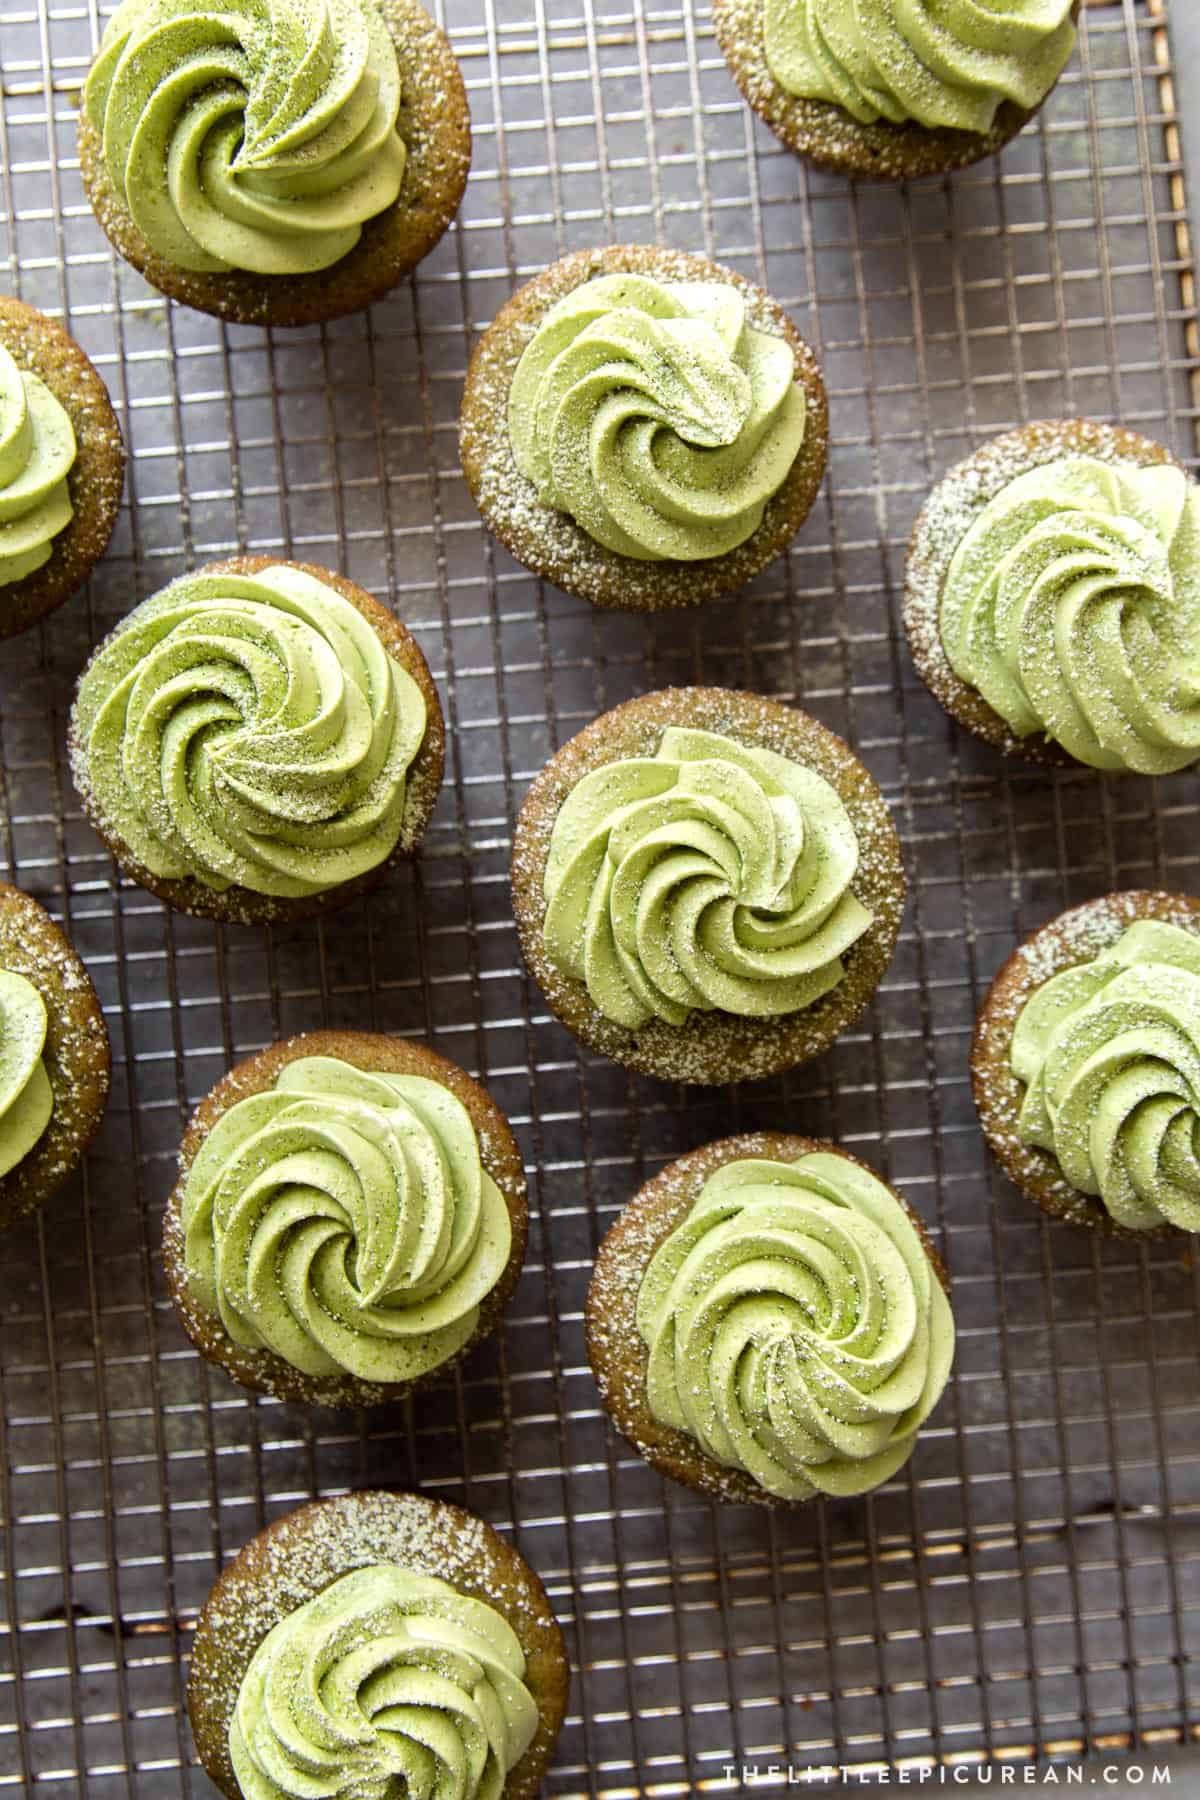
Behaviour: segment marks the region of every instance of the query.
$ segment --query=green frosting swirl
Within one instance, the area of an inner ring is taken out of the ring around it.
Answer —
[[[1089,456],[1067,456],[1017,475],[988,502],[958,544],[942,585],[939,630],[947,658],[958,678],[977,689],[1019,738],[1043,733],[1085,764],[1101,769],[1164,773],[1182,768],[1200,755],[1200,489],[1175,465],[1110,464]]]
[[[1189,1231],[1200,1231],[1200,940],[1190,932],[1161,921],[1137,920],[1105,951],[1050,978],[1033,993],[1017,1019],[1011,1046],[1011,1070],[1026,1087],[1017,1124],[1021,1142],[1049,1151],[1074,1189],[1099,1199],[1115,1222],[1132,1230],[1150,1230],[1168,1223]]]
[[[1053,87],[1073,51],[1076,35],[1071,0],[765,0],[764,31],[767,62],[777,82],[792,94],[837,105],[861,123],[916,123],[926,128],[989,133],[1002,102],[1011,101],[1025,111],[1033,110]]]
[[[340,260],[358,242],[363,224],[398,200],[407,154],[396,129],[402,88],[395,47],[374,0],[223,0],[215,7],[198,0],[125,0],[110,20],[84,90],[84,114],[100,135],[108,179],[152,249],[169,264],[191,271],[241,270],[264,275],[298,275],[321,270]]]
[[[305,1374],[324,1376],[345,1372],[367,1381],[393,1383],[413,1381],[453,1357],[474,1334],[481,1304],[495,1287],[510,1260],[512,1223],[502,1194],[482,1164],[479,1142],[468,1111],[446,1087],[423,1077],[363,1071],[332,1057],[305,1057],[284,1067],[271,1090],[245,1098],[221,1115],[205,1137],[188,1173],[182,1203],[187,1278],[193,1293],[238,1345],[272,1352]]]
[[[316,894],[361,876],[389,859],[401,836],[408,770],[424,738],[427,708],[419,685],[387,652],[371,623],[333,588],[295,567],[279,565],[246,577],[222,572],[185,576],[136,608],[103,645],[82,677],[73,715],[72,751],[77,781],[114,837],[155,877],[195,879],[218,891],[235,884],[265,895],[296,897]]]
[[[805,436],[806,406],[789,343],[749,325],[744,295],[724,282],[661,282],[631,273],[597,277],[572,291],[546,313],[522,356],[509,391],[509,430],[515,461],[545,504],[567,513],[599,545],[638,560],[698,560],[724,555],[755,533],[768,502],[788,476]]]
[[[870,926],[873,916],[849,890],[859,859],[853,825],[837,793],[823,777],[784,756],[707,731],[668,727],[654,756],[620,759],[590,772],[570,791],[555,820],[543,881],[547,904],[543,928],[546,952],[559,971],[585,983],[591,1000],[607,1019],[633,1030],[655,1017],[680,1026],[694,1010],[721,1010],[744,1017],[767,1018],[806,1008],[834,988],[844,973],[841,957]]]
[[[47,1029],[47,1012],[41,994],[25,977],[13,971],[0,969],[0,1177],[6,1176],[35,1146],[48,1127],[53,1109],[53,1092],[43,1058]]]
[[[21,369],[7,349],[0,345],[0,587],[17,582],[46,563],[52,553],[52,539],[66,527],[74,514],[66,479],[76,460],[76,439],[69,415],[41,378]]]
[[[690,1435],[707,1455],[752,1477],[766,1491],[788,1500],[866,1492],[887,1479],[910,1458],[917,1433],[944,1389],[954,1354],[954,1316],[919,1235],[901,1203],[878,1178],[834,1152],[812,1152],[791,1163],[749,1157],[725,1164],[708,1179],[687,1217],[656,1250],[643,1278],[637,1302],[637,1327],[649,1351],[646,1398],[655,1419]]]
[[[206,1135],[187,1175],[182,1212],[187,1283],[239,1346],[275,1353],[306,1375],[354,1374],[363,1381],[412,1382],[459,1352],[479,1324],[479,1309],[506,1269],[514,1237],[504,1197],[484,1167],[470,1114],[449,1088],[418,1075],[371,1074],[332,1057],[303,1057],[283,1068],[272,1088],[231,1105]]]
[[[480,1800],[500,1800],[506,1777],[534,1740],[539,1711],[524,1681],[526,1665],[520,1642],[506,1619],[486,1601],[460,1593],[446,1581],[388,1563],[376,1563],[345,1574],[277,1623],[259,1644],[242,1679],[229,1729],[229,1752],[244,1800]]]

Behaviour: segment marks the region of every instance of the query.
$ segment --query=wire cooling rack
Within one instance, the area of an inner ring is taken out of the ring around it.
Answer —
[[[1039,121],[994,163],[902,189],[855,188],[804,169],[751,118],[722,66],[703,0],[446,0],[445,16],[471,92],[476,162],[459,222],[411,282],[370,312],[321,330],[265,335],[167,305],[112,256],[82,196],[74,145],[79,88],[101,20],[94,5],[2,3],[0,153],[9,287],[68,322],[108,380],[134,456],[118,535],[88,594],[0,653],[4,871],[62,918],[100,986],[117,1054],[112,1106],[82,1180],[3,1242],[0,1291],[1,1426],[0,1787],[50,1796],[210,1796],[182,1718],[183,1675],[197,1609],[224,1560],[266,1521],[314,1495],[367,1484],[414,1486],[474,1508],[514,1537],[546,1581],[578,1670],[550,1791],[614,1796],[728,1787],[727,1767],[771,1765],[951,1763],[1181,1744],[1200,1719],[1200,1405],[1196,1268],[1183,1240],[1133,1250],[1044,1222],[989,1171],[968,1097],[965,1057],[977,999],[1015,939],[1064,906],[1123,884],[1200,889],[1200,778],[1118,782],[1009,765],[955,731],[916,682],[896,622],[904,540],[927,485],[971,446],[1015,421],[1068,412],[1118,419],[1193,453],[1195,329],[1162,0],[1088,8],[1078,56]],[[522,972],[505,879],[511,824],[528,780],[557,745],[601,709],[658,684],[719,681],[794,699],[850,738],[886,789],[905,841],[913,891],[898,957],[866,1022],[809,1070],[740,1091],[681,1093],[580,1054]],[[370,1419],[256,1401],[197,1359],[173,1317],[157,1260],[160,1217],[186,1112],[236,1057],[286,1032],[344,1024],[420,1035],[486,1079],[522,1138],[536,1210],[528,1265],[503,1333],[440,1389]],[[624,1200],[668,1159],[712,1137],[762,1125],[836,1137],[896,1180],[937,1232],[952,1272],[961,1339],[955,1381],[909,1468],[873,1497],[779,1516],[712,1506],[654,1476],[606,1427],[584,1357],[581,1311],[595,1245]],[[429,655],[451,725],[449,775],[423,859],[329,922],[268,933],[188,921],[121,881],[82,818],[63,765],[65,711],[87,650],[131,604],[191,564],[248,547],[329,563],[396,604]],[[703,616],[632,618],[592,611],[535,582],[486,539],[456,465],[455,416],[471,341],[516,284],[566,249],[617,239],[656,240],[715,254],[769,286],[819,351],[831,390],[834,442],[829,483],[789,558]]]

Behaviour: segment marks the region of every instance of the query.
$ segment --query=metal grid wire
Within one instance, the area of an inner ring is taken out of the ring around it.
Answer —
[[[1113,1246],[1044,1222],[989,1171],[968,1098],[965,1057],[977,999],[1015,939],[1064,906],[1124,884],[1200,889],[1200,778],[1118,783],[1009,765],[954,730],[915,680],[896,622],[904,538],[927,485],[971,446],[1012,422],[1068,412],[1122,420],[1191,453],[1194,327],[1162,0],[1125,0],[1087,10],[1079,55],[1039,121],[995,162],[905,189],[854,188],[802,168],[746,112],[717,53],[704,0],[445,0],[444,13],[470,89],[476,162],[459,222],[413,280],[368,314],[294,334],[231,328],[165,303],[111,255],[82,194],[73,147],[79,88],[101,22],[96,5],[2,0],[0,149],[9,287],[67,322],[106,376],[134,454],[121,525],[88,594],[0,653],[4,871],[63,920],[99,984],[117,1053],[113,1103],[83,1178],[4,1242],[1,1290],[0,1787],[59,1797],[209,1795],[181,1715],[183,1672],[197,1609],[222,1562],[266,1521],[313,1495],[366,1484],[413,1485],[476,1509],[514,1537],[546,1581],[579,1672],[550,1790],[560,1794],[674,1793],[720,1780],[726,1763],[976,1759],[1185,1741],[1200,1718],[1200,1398],[1195,1377],[1199,1291],[1188,1245]],[[505,882],[511,824],[528,780],[557,745],[600,710],[652,686],[719,681],[794,699],[850,738],[886,788],[905,841],[913,894],[897,959],[867,1020],[809,1070],[739,1091],[681,1093],[580,1054],[522,972]],[[172,1315],[156,1257],[161,1212],[185,1113],[236,1057],[288,1031],[343,1024],[420,1035],[483,1077],[515,1123],[530,1167],[535,1212],[529,1261],[504,1331],[440,1389],[370,1418],[255,1401],[196,1357]],[[896,1179],[940,1235],[962,1329],[956,1379],[910,1467],[874,1496],[782,1516],[714,1507],[654,1476],[606,1427],[585,1361],[581,1311],[594,1247],[620,1206],[666,1160],[714,1136],[762,1125],[833,1136]],[[430,657],[451,725],[449,775],[422,861],[329,922],[266,933],[189,921],[121,881],[82,818],[62,760],[66,708],[87,650],[129,606],[187,566],[247,547],[327,562],[395,603]],[[832,393],[831,479],[790,556],[703,617],[598,614],[535,582],[485,537],[457,467],[454,428],[471,341],[516,284],[566,249],[628,238],[711,252],[769,286],[819,351]]]

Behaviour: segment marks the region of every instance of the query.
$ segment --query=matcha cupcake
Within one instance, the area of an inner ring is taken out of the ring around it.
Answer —
[[[485,333],[469,363],[460,424],[461,464],[488,528],[520,563],[565,591],[604,606],[647,611],[694,605],[739,588],[785,550],[811,510],[826,466],[828,407],[816,360],[778,304],[743,277],[703,257],[638,244],[577,253],[562,259],[514,294]]]
[[[670,1477],[720,1500],[789,1507],[821,1495],[841,1497],[866,1493],[908,1463],[920,1428],[942,1395],[953,1359],[955,1333],[945,1274],[916,1213],[866,1166],[835,1146],[796,1136],[758,1133],[718,1141],[681,1158],[644,1186],[620,1215],[600,1247],[585,1309],[589,1356],[604,1407],[641,1456]]]
[[[125,873],[174,908],[218,920],[259,924],[305,917],[337,906],[378,883],[390,863],[415,851],[432,815],[443,770],[444,730],[436,689],[416,641],[382,604],[341,576],[313,565],[248,556],[215,563],[182,577],[134,609],[100,646],[80,679],[69,730],[70,765],[87,815]]]
[[[18,634],[65,602],[84,584],[109,543],[116,521],[124,479],[125,455],[121,432],[104,384],[83,350],[58,324],[18,300],[0,295],[0,639]]]
[[[916,667],[933,694],[960,723],[993,746],[1041,764],[1093,768],[1116,773],[1166,774],[1200,758],[1200,489],[1163,447],[1124,429],[1075,420],[1034,424],[997,438],[952,470],[934,490],[917,520],[909,550],[904,619]]]
[[[404,1795],[455,1796],[457,1800],[534,1800],[547,1771],[565,1714],[569,1683],[566,1648],[543,1586],[523,1558],[483,1520],[453,1505],[416,1495],[373,1491],[316,1501],[279,1519],[250,1541],[224,1570],[200,1613],[191,1659],[186,1703],[201,1764],[227,1800],[390,1800]]]
[[[415,0],[241,0],[235,8],[214,12],[199,0],[124,0],[109,21],[84,89],[78,151],[85,186],[99,222],[120,254],[162,293],[200,310],[246,324],[300,326],[358,311],[386,293],[435,246],[457,213],[470,165],[470,123],[464,83],[446,36]]]
[[[164,1214],[163,1260],[169,1287],[183,1325],[201,1353],[252,1390],[328,1407],[392,1403],[442,1373],[495,1328],[520,1275],[527,1238],[527,1201],[523,1163],[506,1118],[484,1089],[456,1066],[420,1044],[369,1032],[315,1032],[277,1043],[236,1066],[201,1103],[182,1142],[179,1179]]]
[[[971,1062],[976,1105],[987,1141],[1013,1183],[1054,1217],[1117,1234],[1144,1237],[1169,1230],[1200,1231],[1200,899],[1162,892],[1133,891],[1106,896],[1063,913],[1021,944],[997,974],[978,1016]]]
[[[74,1171],[100,1126],[109,1094],[111,1057],[108,1034],[98,999],[86,970],[62,931],[35,900],[13,887],[0,882],[0,1230],[48,1201]]]
[[[1074,49],[1080,0],[955,0],[946,5],[924,0],[893,6],[870,0],[713,0],[713,23],[722,53],[748,104],[789,148],[820,166],[855,177],[900,180],[961,168],[1001,149],[1031,120],[1055,85]]]
[[[589,1047],[640,1072],[689,1083],[725,1083],[777,1073],[821,1053],[861,1012],[888,966],[898,934],[905,888],[899,844],[883,797],[866,769],[843,741],[802,712],[762,697],[711,688],[670,689],[633,700],[598,718],[560,751],[533,782],[516,825],[512,871],[515,914],[524,955],[555,1016]]]

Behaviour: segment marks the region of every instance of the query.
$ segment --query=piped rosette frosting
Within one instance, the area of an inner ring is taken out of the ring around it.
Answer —
[[[71,749],[75,778],[102,830],[155,878],[195,880],[218,892],[237,885],[263,895],[301,899],[357,879],[390,859],[403,829],[407,774],[425,738],[426,700],[415,679],[389,654],[371,622],[335,588],[294,565],[280,564],[247,575],[219,570],[184,576],[136,608],[98,650],[81,679],[72,720]]]
[[[1098,1198],[1114,1221],[1129,1230],[1153,1230],[1166,1224],[1200,1232],[1200,939],[1188,931],[1161,920],[1137,919],[1107,949],[1050,977],[1035,990],[1016,1019],[1010,1054],[1012,1071],[1025,1086],[1018,1121],[1020,1142],[1043,1149],[1055,1158],[1068,1182],[1081,1193]]]
[[[201,0],[125,0],[109,21],[84,90],[84,115],[99,135],[108,179],[153,251],[177,269],[297,276],[321,271],[344,257],[358,242],[364,223],[397,202],[406,167],[406,147],[397,132],[402,83],[394,44],[375,0],[243,0],[211,7]]]
[[[941,585],[939,630],[946,657],[958,679],[977,690],[1017,737],[1044,736],[1093,768],[1160,774],[1183,768],[1200,756],[1200,489],[1174,464],[1142,466],[1068,454],[1017,474],[996,492],[960,538]]]
[[[11,970],[0,969],[0,1177],[8,1175],[38,1143],[50,1122],[54,1104],[52,1087],[44,1060],[48,1024],[46,1005],[36,987],[26,977]]]
[[[66,480],[76,460],[77,446],[71,418],[47,385],[38,376],[19,367],[10,352],[0,344],[0,587],[14,583],[35,572],[49,560],[55,537],[66,528],[74,514]]]
[[[1038,106],[1056,82],[1075,46],[1072,0],[764,0],[764,40],[769,69],[781,86],[796,96],[834,104],[861,123],[917,124],[926,128],[988,133],[1003,102],[1009,101],[1028,113]]]
[[[918,1431],[944,1390],[953,1356],[954,1328],[950,1306],[918,1231],[898,1198],[871,1173],[840,1154],[816,1150],[792,1162],[747,1157],[726,1163],[709,1177],[687,1215],[658,1246],[644,1274],[637,1299],[637,1325],[648,1351],[647,1402],[654,1419],[689,1435],[710,1458],[748,1475],[767,1492],[788,1501],[865,1492],[891,1477],[910,1457]]]
[[[525,1653],[512,1627],[495,1607],[441,1580],[389,1563],[371,1563],[341,1576],[278,1622],[260,1642],[242,1679],[229,1729],[229,1752],[244,1800],[458,1800],[500,1800],[507,1775],[521,1759],[538,1730],[538,1707],[525,1684]]]
[[[547,953],[560,970],[584,983],[594,1005],[607,1019],[633,1030],[654,1017],[681,1026],[693,1011],[721,1010],[747,1018],[771,1018],[808,1007],[837,985],[844,972],[843,957],[870,926],[873,916],[851,891],[859,856],[854,827],[837,792],[821,775],[784,756],[711,731],[668,726],[653,756],[620,758],[591,771],[569,792],[555,819],[543,880],[547,902],[543,930]]]
[[[806,403],[790,343],[751,324],[744,293],[723,281],[664,282],[637,274],[610,274],[584,282],[548,310],[526,348],[512,380],[508,411],[509,433],[518,470],[533,483],[543,504],[566,513],[600,546],[638,560],[700,560],[724,555],[751,537],[796,460],[805,435]]]
[[[333,1056],[306,1056],[284,1066],[271,1088],[234,1103],[207,1131],[186,1175],[181,1204],[187,1281],[192,1294],[240,1347],[268,1350],[308,1376],[345,1373],[373,1383],[412,1383],[457,1354],[474,1336],[481,1305],[502,1278],[512,1249],[512,1226],[503,1195],[483,1164],[480,1143],[468,1111],[449,1089],[423,1076],[361,1070]]]

